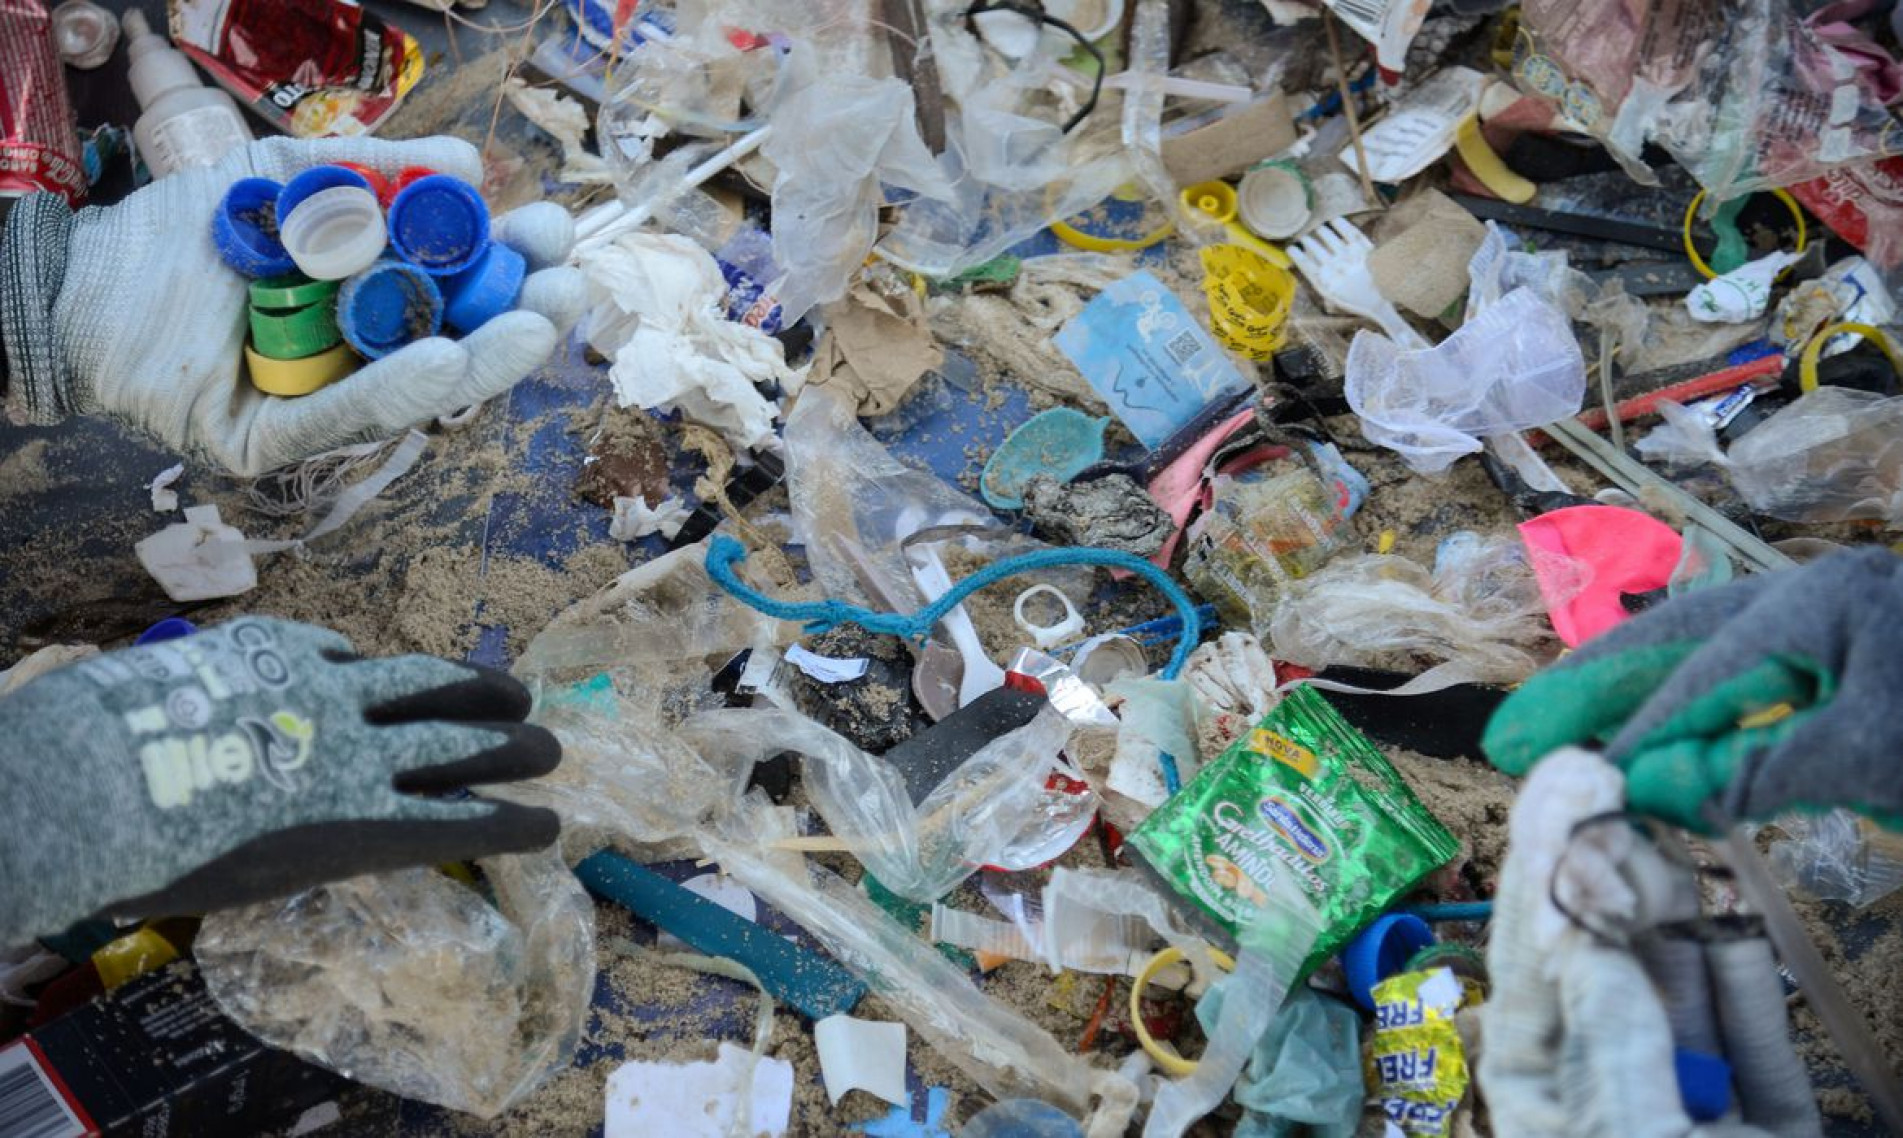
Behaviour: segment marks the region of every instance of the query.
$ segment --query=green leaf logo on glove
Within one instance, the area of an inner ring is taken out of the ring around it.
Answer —
[[[288,793],[297,790],[290,774],[306,764],[313,750],[316,733],[314,722],[282,709],[265,719],[239,718],[234,729],[217,735],[197,734],[148,742],[140,749],[139,756],[151,801],[162,810],[188,806],[195,795],[222,785],[242,785],[260,773],[274,786]]]

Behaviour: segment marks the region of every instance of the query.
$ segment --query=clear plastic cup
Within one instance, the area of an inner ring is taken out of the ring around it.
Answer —
[[[280,223],[279,238],[300,270],[315,280],[341,280],[370,267],[384,250],[387,240],[385,221],[375,195],[369,190],[352,185],[319,191],[299,203]]]

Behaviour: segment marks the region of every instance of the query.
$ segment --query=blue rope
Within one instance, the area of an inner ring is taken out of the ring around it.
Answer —
[[[974,592],[1012,576],[1066,566],[1094,566],[1125,570],[1140,576],[1159,589],[1175,608],[1182,625],[1173,653],[1159,675],[1166,681],[1177,679],[1201,636],[1201,619],[1195,604],[1176,582],[1150,562],[1127,552],[1085,547],[1044,550],[1002,559],[957,582],[946,594],[914,614],[882,613],[835,599],[813,602],[790,602],[773,599],[744,584],[734,567],[746,558],[745,546],[731,536],[716,534],[710,541],[704,564],[709,577],[725,591],[758,612],[778,620],[802,622],[808,632],[823,632],[845,623],[854,623],[871,632],[921,640],[950,612]],[[1166,789],[1173,795],[1181,786],[1173,755],[1160,755]]]

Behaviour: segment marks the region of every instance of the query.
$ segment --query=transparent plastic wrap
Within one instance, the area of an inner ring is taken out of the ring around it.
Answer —
[[[1092,1081],[1090,1066],[1040,1027],[976,987],[966,973],[830,871],[801,859],[772,858],[762,848],[775,835],[772,815],[756,795],[707,842],[707,851],[732,877],[815,936],[833,957],[860,978],[942,1055],[996,1098],[1033,1097],[1082,1115]]]
[[[871,79],[857,74],[823,73],[791,92],[774,112],[774,131],[762,150],[777,168],[772,193],[774,258],[788,273],[778,292],[789,324],[814,306],[843,298],[849,278],[863,263],[878,237],[878,215],[888,186],[932,198],[946,199],[953,189],[917,133],[913,90],[897,78]]]
[[[554,850],[534,854],[492,858],[479,863],[496,902],[434,870],[420,868],[338,882],[275,901],[212,914],[205,921],[193,948],[208,987],[221,1009],[250,1034],[349,1078],[396,1094],[492,1119],[570,1064],[587,1018],[595,978],[593,905]]]
[[[622,693],[649,699],[648,707],[665,718],[676,718],[708,701],[712,670],[743,649],[759,644],[785,644],[798,632],[797,627],[762,616],[731,598],[714,584],[704,570],[705,543],[695,543],[628,571],[606,588],[559,613],[526,647],[513,671],[534,689],[587,680],[606,672]]]
[[[489,788],[494,797],[555,810],[562,822],[562,846],[575,861],[609,843],[638,850],[648,860],[698,855],[697,838],[703,826],[731,811],[745,789],[753,766],[730,756],[702,754],[662,724],[651,701],[618,693],[607,675],[570,687],[544,687],[532,720],[556,734],[563,748],[563,761],[553,772],[539,779]]]
[[[1516,288],[1482,311],[1436,347],[1417,351],[1403,349],[1386,336],[1364,331],[1355,335],[1346,366],[1345,393],[1369,440],[1392,449],[1418,474],[1440,473],[1463,455],[1480,452],[1485,437],[1544,425],[1579,413],[1586,387],[1584,361],[1566,316],[1528,288]]]
[[[1749,191],[1807,181],[1841,165],[1881,158],[1894,151],[1894,128],[1876,85],[1861,82],[1855,56],[1822,38],[1786,0],[1669,0],[1637,5],[1610,0],[1534,0],[1524,6],[1514,49],[1513,77],[1521,90],[1557,103],[1570,119],[1602,141],[1636,179],[1651,185],[1657,181],[1638,156],[1649,141],[1659,143],[1705,187],[1714,205]]]
[[[1839,808],[1818,815],[1793,815],[1777,818],[1773,827],[1786,836],[1771,843],[1768,858],[1773,873],[1786,888],[1797,888],[1818,899],[1842,901],[1862,909],[1874,904],[1903,886],[1903,838],[1848,810]]]
[[[1269,627],[1276,657],[1316,670],[1330,665],[1385,666],[1413,672],[1424,664],[1450,665],[1463,682],[1508,683],[1525,679],[1541,666],[1558,646],[1546,617],[1546,606],[1523,544],[1515,538],[1485,538],[1466,532],[1443,541],[1434,571],[1395,555],[1366,555],[1335,561],[1311,577],[1292,583],[1284,593]]]
[[[883,885],[898,895],[929,905],[1009,846],[1018,835],[1037,823],[1044,808],[1043,787],[1072,728],[1062,715],[1047,707],[1026,726],[993,740],[963,762],[914,808],[901,773],[884,759],[859,750],[842,737],[796,713],[770,710],[711,711],[685,722],[679,730],[681,738],[704,754],[743,770],[775,754],[789,750],[802,756],[802,781],[811,802],[832,831]]]
[[[785,433],[786,480],[795,541],[802,546],[814,577],[827,597],[877,601],[876,592],[911,610],[925,606],[901,543],[920,530],[936,527],[989,527],[998,532],[970,535],[966,542],[988,557],[1050,548],[1036,539],[1007,533],[983,504],[930,473],[896,460],[860,423],[849,406],[822,387],[805,390],[789,413]],[[1082,605],[1092,584],[1089,570],[1057,568],[1026,577],[1022,583],[1042,582],[1054,585]]]
[[[1825,386],[1806,393],[1753,429],[1725,454],[1709,421],[1690,409],[1666,401],[1658,407],[1664,422],[1636,444],[1637,452],[1650,459],[1682,466],[1709,463],[1722,471],[1753,510],[1787,521],[1817,523],[1878,520],[1891,528],[1903,527],[1903,397],[1887,397],[1846,388]]]

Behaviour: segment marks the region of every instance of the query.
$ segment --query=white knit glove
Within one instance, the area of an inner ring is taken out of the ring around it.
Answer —
[[[54,423],[70,414],[108,413],[146,431],[182,452],[204,456],[242,475],[252,476],[339,446],[387,437],[411,425],[482,402],[506,390],[546,361],[582,309],[586,295],[579,271],[561,266],[573,241],[573,220],[559,206],[538,202],[496,220],[494,235],[524,255],[531,268],[516,311],[505,313],[459,341],[437,337],[416,342],[313,394],[292,399],[262,395],[243,376],[248,281],[221,261],[211,235],[212,214],[231,183],[252,175],[282,182],[310,166],[352,161],[391,175],[405,167],[422,166],[480,185],[480,155],[469,143],[445,137],[393,143],[370,139],[297,140],[277,138],[249,144],[213,168],[182,171],[149,185],[114,207],[84,210],[68,219],[48,201],[32,197],[17,204],[0,251],[0,297],[9,367],[7,403],[15,422]]]

